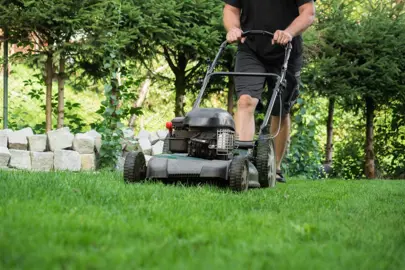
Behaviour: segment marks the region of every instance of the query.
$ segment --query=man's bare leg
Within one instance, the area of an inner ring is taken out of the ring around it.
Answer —
[[[255,123],[254,114],[256,107],[258,103],[258,98],[253,98],[247,95],[242,95],[238,100],[236,116],[235,115],[236,121],[236,131],[240,141],[252,141],[254,137],[255,131]]]
[[[277,133],[279,125],[279,120],[281,119],[280,131],[276,138],[275,139],[275,144],[276,162],[277,170],[281,170],[281,165],[290,137],[290,114],[281,117],[277,116],[272,116],[271,121],[271,134],[273,137]]]

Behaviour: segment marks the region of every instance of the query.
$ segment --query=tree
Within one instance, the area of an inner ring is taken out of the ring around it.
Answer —
[[[372,1],[365,4],[361,2],[351,1],[338,1],[326,6],[321,11],[321,16],[319,26],[323,42],[321,42],[322,52],[319,58],[314,62],[312,80],[314,87],[321,93],[331,97],[339,97],[340,104],[349,110],[356,111],[360,108],[363,108],[366,128],[365,153],[365,175],[369,178],[375,178],[374,127],[375,113],[383,106],[399,99],[403,99],[405,88],[402,82],[405,65],[404,57],[405,49],[402,45],[405,41],[405,34],[403,30],[405,26],[405,20],[402,12],[403,4],[396,5],[396,1],[387,0],[382,2]],[[361,8],[353,9],[353,4]]]
[[[65,69],[65,63],[68,56],[74,46],[71,43],[74,36],[80,33],[84,25],[91,25],[93,20],[92,12],[94,7],[102,0],[61,0],[56,2],[51,0],[37,1],[22,0],[18,1],[6,1],[5,5],[1,7],[0,23],[6,21],[10,24],[11,39],[15,42],[22,46],[27,46],[27,53],[24,57],[29,57],[34,58],[38,63],[42,63],[42,67],[44,79],[46,86],[46,131],[52,130],[52,86],[56,71],[54,64],[55,60],[59,58],[59,73],[57,74],[59,95],[58,104],[58,118],[57,123],[58,127],[63,127],[64,111],[64,83],[66,78]]]
[[[161,66],[154,71],[153,73],[149,72],[147,74],[146,78],[141,85],[139,89],[139,93],[138,97],[134,103],[132,107],[134,110],[142,108],[142,106],[148,94],[152,81],[151,77],[155,74],[157,74],[163,71],[167,68],[167,65],[163,65],[165,66]],[[128,123],[128,127],[133,128],[134,128],[135,122],[137,117],[136,113],[132,113],[130,119]]]
[[[219,46],[223,37],[221,19],[222,1],[218,0],[204,0],[198,1],[188,0],[180,1],[152,0],[143,2],[143,8],[145,15],[153,17],[159,30],[153,37],[155,40],[175,77],[175,82],[174,82],[176,94],[175,107],[175,116],[184,116],[185,96],[187,89],[195,89],[195,82],[206,70],[207,58],[212,57]]]

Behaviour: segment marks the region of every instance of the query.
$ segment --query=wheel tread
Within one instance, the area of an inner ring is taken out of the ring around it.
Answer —
[[[240,192],[246,190],[248,185],[245,186],[247,187],[243,187],[243,182],[242,175],[245,165],[247,170],[247,162],[246,158],[240,157],[235,157],[231,164],[230,169],[229,185],[232,190]]]
[[[266,138],[260,138],[258,141],[256,159],[256,167],[259,173],[259,182],[262,188],[267,188],[271,186],[268,179],[268,157],[269,151],[273,150],[273,155],[274,153],[274,143],[272,139]]]
[[[170,134],[167,134],[167,135],[164,141],[163,150],[163,154],[171,154],[170,147]]]
[[[125,182],[130,183],[142,181],[145,176],[145,173],[146,163],[144,155],[142,152],[134,151],[136,152],[129,152],[125,160],[124,167],[124,178]]]

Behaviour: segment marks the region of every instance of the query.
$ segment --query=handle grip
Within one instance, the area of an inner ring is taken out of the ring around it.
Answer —
[[[273,35],[275,34],[267,31],[261,30],[248,30],[250,31],[246,31],[242,33],[242,37],[246,37],[256,35],[266,35],[271,37],[275,36]]]
[[[242,33],[242,37],[255,36],[263,35],[264,36],[268,36],[272,38],[274,37],[274,33],[272,33],[267,31],[261,30],[249,30]],[[289,41],[286,45],[287,48],[291,49],[292,47],[291,41]]]

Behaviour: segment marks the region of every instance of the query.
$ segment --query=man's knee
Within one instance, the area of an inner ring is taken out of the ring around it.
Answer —
[[[258,101],[256,98],[252,98],[251,96],[247,95],[241,95],[238,101],[238,109],[241,110],[245,111],[254,112],[255,109],[257,105]]]

